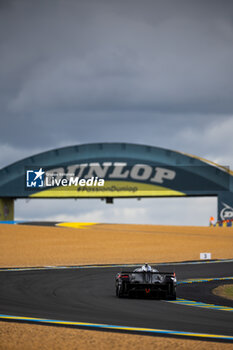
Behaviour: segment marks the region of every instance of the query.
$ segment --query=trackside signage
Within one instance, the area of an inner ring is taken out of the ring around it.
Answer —
[[[100,163],[96,162],[94,163],[84,163],[71,165],[66,167],[66,169],[63,167],[56,168],[45,172],[45,179],[50,177],[56,178],[56,181],[65,180],[69,182],[71,180],[75,177],[79,179],[87,179],[96,178],[100,179],[117,180],[128,180],[145,181],[153,183],[163,184],[165,180],[173,180],[176,176],[176,171],[157,166],[154,167],[147,164],[135,164],[129,167],[126,162],[106,162]],[[48,179],[48,184],[50,181]]]
[[[155,167],[145,164],[135,164],[129,168],[127,163],[119,162],[106,162],[100,163],[94,162],[96,163],[86,163],[76,164],[65,167],[54,168],[46,171],[41,168],[37,170],[26,170],[26,189],[45,189],[57,187],[95,187],[103,187],[105,184],[105,180],[122,180],[120,181],[130,180],[162,184],[166,180],[173,180],[176,175],[175,171],[160,167]],[[128,188],[129,190],[133,189]]]
[[[126,162],[104,162],[97,162],[81,163],[58,167],[47,170],[42,167],[33,170],[28,168],[26,171],[26,190],[30,190],[34,192],[29,196],[44,196],[55,197],[66,196],[70,197],[75,196],[81,197],[88,196],[121,196],[125,197],[130,196],[136,196],[151,195],[156,192],[166,191],[165,195],[183,195],[176,191],[172,192],[170,183],[176,178],[176,171],[160,166],[154,166],[142,163],[130,164]]]
[[[99,193],[104,192],[103,196],[108,192],[121,192],[123,196],[127,196],[127,192],[134,192],[135,195],[141,195],[145,192],[159,192],[161,193],[156,195],[168,195],[195,194],[196,191],[208,191],[227,190],[229,183],[226,177],[226,188],[220,186],[218,177],[215,181],[210,181],[202,176],[205,167],[189,166],[163,166],[162,164],[137,162],[132,160],[128,161],[99,161],[94,163],[93,161],[62,165],[48,169],[42,166],[32,169],[26,169],[26,190],[30,190],[35,193],[53,191],[53,195],[60,195],[59,190],[63,192],[62,196],[65,196],[65,191],[79,192],[88,192],[89,193],[94,191]],[[216,171],[213,167],[212,171]],[[164,191],[171,191],[163,193]]]
[[[233,207],[232,207],[229,205],[225,203],[221,202],[221,203],[223,207],[221,211],[220,212],[220,218],[223,220],[232,220],[233,218]]]

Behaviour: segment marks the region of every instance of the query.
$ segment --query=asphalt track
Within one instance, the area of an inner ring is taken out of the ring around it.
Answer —
[[[233,343],[233,312],[216,310],[209,308],[201,308],[177,304],[163,300],[116,298],[114,280],[115,274],[122,270],[127,270],[131,268],[107,267],[92,267],[94,268],[39,269],[20,271],[0,271],[0,314],[9,315],[69,321],[97,324],[113,325],[117,326],[145,328],[207,334],[212,335],[221,335],[230,336]],[[233,277],[233,261],[229,262],[171,265],[157,265],[160,271],[175,271],[179,281],[188,279],[205,278]],[[229,283],[228,281],[210,281],[212,282],[181,284],[177,286],[177,297],[181,298],[200,301],[206,303],[211,303],[233,307],[233,302],[212,295],[211,290],[217,285]]]

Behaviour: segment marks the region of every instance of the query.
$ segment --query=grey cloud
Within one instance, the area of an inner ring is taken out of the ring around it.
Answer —
[[[231,133],[233,116],[233,2],[214,0],[195,1],[179,0],[121,0],[117,1],[101,0],[41,0],[37,1],[23,0],[1,0],[0,7],[0,167],[24,157],[52,148],[80,143],[114,141],[142,143],[178,150],[202,156],[233,166]],[[153,221],[154,213],[145,202],[133,206],[132,201],[121,203],[115,212],[109,208],[107,214],[102,206],[96,211],[94,201],[92,209],[87,206],[81,215],[93,215],[101,220],[112,215],[112,220],[127,219],[133,212],[126,211],[131,207],[140,210],[146,207],[145,222],[166,223],[166,215],[160,210],[160,221]],[[51,210],[49,204],[43,212],[40,201],[26,208],[19,200],[16,204],[16,217],[39,218],[47,217],[54,218],[58,214],[63,215],[63,205],[56,204],[56,212]],[[170,209],[174,212],[171,221],[181,223],[180,212],[184,212],[185,205],[171,203]],[[208,211],[198,214],[199,222],[203,223]],[[70,213],[64,211],[67,219]]]
[[[219,6],[213,1],[206,19],[203,14],[207,14],[205,4],[189,2],[189,7],[182,1],[176,1],[177,5],[167,2],[165,6],[160,2],[145,2],[141,17],[142,7],[139,2],[123,2],[89,1],[85,2],[77,1],[38,2],[33,4],[29,1],[12,2],[11,11],[2,11],[1,32],[6,34],[2,38],[3,55],[2,64],[2,85],[7,85],[8,94],[3,107],[7,116],[14,112],[12,118],[18,113],[32,113],[36,110],[42,113],[54,110],[63,118],[65,112],[71,110],[120,110],[124,109],[137,110],[151,109],[155,111],[214,111],[232,111],[232,92],[233,27],[228,15],[232,8],[231,2],[225,2],[225,11],[219,11]]]
[[[233,167],[233,160],[231,152],[233,146],[231,137],[233,116],[199,115],[193,113],[189,119],[186,115],[178,114],[157,114],[145,112],[128,112],[124,111],[121,113],[95,112],[96,119],[93,119],[92,113],[82,113],[82,117],[78,122],[76,113],[68,114],[61,120],[56,118],[56,113],[46,116],[37,115],[37,118],[31,119],[26,127],[20,118],[14,121],[14,128],[9,125],[6,133],[2,135],[0,145],[0,167],[30,155],[53,148],[77,144],[92,142],[128,142],[146,144],[173,149],[201,156],[214,161],[221,160],[220,163]],[[23,129],[24,137],[18,132]],[[11,143],[8,139],[12,139]]]
[[[197,111],[195,112],[209,111],[226,112],[232,109],[232,80],[233,40],[227,40],[225,36],[224,23],[209,23],[209,31],[206,31],[206,25],[191,20],[177,19],[162,23],[155,31],[152,27],[132,21],[130,28],[128,22],[120,23],[120,28],[116,27],[113,31],[121,31],[115,40],[111,40],[108,33],[100,47],[91,49],[82,56],[78,46],[73,54],[69,52],[57,58],[56,51],[51,53],[51,57],[35,63],[32,69],[27,72],[16,95],[10,99],[7,108],[9,112],[21,113],[30,112],[33,108],[42,112],[51,110],[110,110],[108,111],[125,109],[138,110],[150,109],[156,111],[161,110],[166,112],[173,110],[180,112]],[[105,25],[100,21],[98,28]],[[119,26],[118,20],[114,18],[116,22]]]

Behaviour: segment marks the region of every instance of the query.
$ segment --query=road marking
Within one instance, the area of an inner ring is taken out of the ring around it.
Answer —
[[[106,324],[98,324],[81,322],[77,322],[58,320],[39,318],[35,318],[19,316],[16,316],[0,314],[0,320],[4,321],[5,320],[17,321],[38,323],[59,325],[88,328],[95,329],[97,328],[105,330],[109,329],[113,330],[134,332],[161,335],[165,334],[168,335],[187,337],[206,338],[213,340],[219,339],[217,340],[233,341],[233,336],[229,336],[217,334],[210,334],[202,333],[186,332],[180,331],[159,329],[143,328],[123,326],[112,325]]]
[[[199,307],[201,308],[219,310],[224,311],[228,311],[233,312],[233,308],[231,307],[222,306],[211,304],[204,303],[195,301],[178,298],[176,300],[172,301],[168,301],[169,303],[173,303],[188,306]]]
[[[199,307],[201,308],[219,310],[224,311],[228,311],[232,312],[233,310],[233,308],[231,307],[222,306],[213,304],[209,304],[201,302],[179,298],[175,299],[177,300],[172,301],[168,301],[169,303],[173,303],[188,306]],[[200,283],[213,281],[232,280],[233,280],[233,277],[223,277],[219,278],[214,278],[194,279],[190,279],[182,281],[178,281],[177,284],[178,285],[185,284]]]
[[[233,277],[219,277],[217,278],[209,278],[193,279],[189,279],[182,281],[180,281],[176,284],[186,284],[207,282],[214,281],[229,280],[233,280]]]

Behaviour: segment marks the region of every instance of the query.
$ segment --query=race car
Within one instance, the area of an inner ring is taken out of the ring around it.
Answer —
[[[176,284],[177,280],[174,272],[160,272],[152,267],[146,263],[141,267],[134,270],[130,272],[126,271],[118,273],[115,278],[116,296],[120,298],[125,297],[137,296],[163,298],[171,300],[176,300]]]

